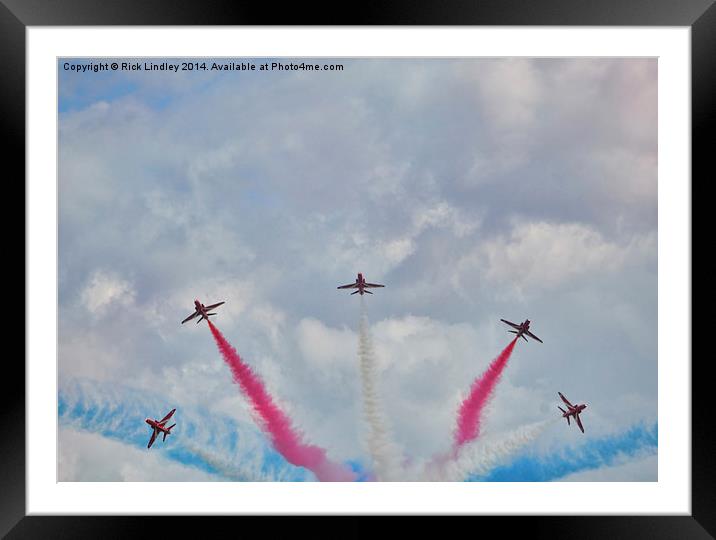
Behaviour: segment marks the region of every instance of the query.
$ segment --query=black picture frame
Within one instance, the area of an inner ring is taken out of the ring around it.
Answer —
[[[6,140],[0,149],[8,186],[13,179],[25,177],[25,31],[27,26],[142,25],[386,25],[687,26],[691,28],[692,77],[692,247],[700,246],[693,239],[701,231],[710,229],[694,220],[693,203],[706,200],[704,196],[716,143],[714,133],[716,114],[716,7],[713,0],[467,0],[415,2],[407,0],[378,3],[364,3],[339,11],[335,3],[287,4],[277,7],[267,3],[218,0],[201,2],[189,0],[0,0],[0,108]],[[713,538],[716,530],[716,450],[711,435],[713,415],[708,406],[710,378],[706,368],[713,360],[708,356],[697,359],[692,343],[692,358],[667,359],[692,363],[692,512],[690,516],[625,516],[481,518],[500,527],[500,535],[527,532],[532,536],[584,538],[626,537],[671,538]],[[25,516],[25,370],[14,355],[5,355],[5,386],[0,414],[0,534],[13,538],[141,537],[170,534],[166,527],[206,537],[209,518],[180,518],[49,516]],[[692,249],[692,286],[707,283],[698,276],[708,267],[696,265],[697,255],[707,250]],[[355,523],[346,530],[352,537],[373,527]],[[294,529],[298,520],[290,518],[289,527]],[[5,206],[19,206],[19,197]],[[53,309],[54,299],[48,299],[48,309]],[[11,229],[18,219],[5,222]],[[705,248],[713,244],[708,238]],[[716,321],[711,315],[707,323]]]

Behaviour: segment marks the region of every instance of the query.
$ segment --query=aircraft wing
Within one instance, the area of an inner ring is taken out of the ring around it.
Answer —
[[[196,311],[182,321],[182,324],[191,320],[198,315],[198,311],[197,313]]]
[[[519,330],[520,326],[516,324],[506,320],[502,319],[500,319],[502,322],[507,324],[512,327]]]
[[[352,283],[346,285],[338,286],[337,289],[345,289],[356,288],[358,287],[357,283]]]
[[[541,339],[536,336],[529,331],[525,331],[526,334],[532,338],[540,342],[541,343],[543,343]]]
[[[153,431],[147,447],[147,448],[151,448],[152,445],[156,439],[158,432],[159,431],[155,428],[153,428]]]
[[[365,287],[370,287],[374,288],[381,287],[385,287],[384,285],[380,284],[365,283],[364,286]]]
[[[559,395],[562,400],[570,407],[574,407],[566,398],[561,392],[558,392]]]
[[[577,414],[575,415],[576,421],[582,433],[584,433],[584,429],[582,424],[581,421],[579,414]]]
[[[160,419],[159,424],[163,424],[167,422],[172,416],[176,410],[176,408],[173,408],[161,421]]]
[[[218,303],[210,305],[211,306],[207,306],[204,308],[208,311],[217,307],[225,303],[224,301]]]

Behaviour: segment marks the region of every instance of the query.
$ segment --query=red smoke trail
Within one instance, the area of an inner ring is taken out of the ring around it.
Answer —
[[[352,481],[356,479],[356,475],[344,466],[332,463],[327,458],[325,450],[316,446],[303,444],[300,435],[294,429],[288,417],[274,403],[260,379],[242,359],[214,325],[208,321],[213,336],[222,355],[232,372],[234,379],[249,399],[255,412],[258,416],[260,427],[270,438],[277,451],[291,464],[304,467],[312,471],[320,481]]]
[[[479,436],[482,411],[489,400],[513,351],[517,338],[515,338],[488,367],[486,371],[472,383],[469,396],[462,402],[458,413],[457,426],[454,437],[454,450]]]

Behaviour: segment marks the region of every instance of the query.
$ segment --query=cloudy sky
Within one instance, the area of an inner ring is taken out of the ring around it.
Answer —
[[[392,436],[407,455],[419,460],[449,449],[457,407],[472,382],[511,339],[498,319],[533,320],[532,329],[545,344],[519,342],[492,401],[484,436],[503,434],[557,414],[557,390],[588,407],[583,416],[586,434],[557,421],[492,477],[529,466],[538,480],[657,480],[657,61],[646,59],[320,59],[345,66],[341,72],[65,72],[59,60],[59,480],[311,479],[311,475],[280,461],[255,426],[248,405],[223,362],[205,324],[179,324],[192,310],[194,297],[206,303],[224,300],[215,323],[262,379],[306,439],[357,470],[369,467],[357,355],[359,299],[335,287],[353,281],[357,272],[387,287],[365,299],[380,374],[379,389]],[[147,416],[160,417],[174,406],[184,429],[146,452]],[[188,449],[188,426],[207,418],[226,440],[201,429]],[[151,471],[164,464],[162,478]]]

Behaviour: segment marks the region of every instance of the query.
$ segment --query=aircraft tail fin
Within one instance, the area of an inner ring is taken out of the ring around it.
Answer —
[[[567,412],[563,409],[561,408],[563,407],[558,406],[558,408],[561,412],[562,410],[562,413],[566,413]]]
[[[177,424],[172,424],[174,425],[169,426],[165,432],[163,434],[163,443],[166,439],[167,435],[171,433],[171,429]]]
[[[566,418],[569,426],[570,425],[571,425],[570,421],[570,417],[568,415]]]
[[[521,336],[526,342],[528,341],[524,334]]]
[[[364,292],[369,294],[373,294],[372,292],[368,290],[364,290]]]
[[[357,290],[354,292],[350,294],[352,295],[356,294],[360,292],[360,290]]]
[[[517,334],[517,331],[515,330],[508,330],[508,332],[512,333]]]

